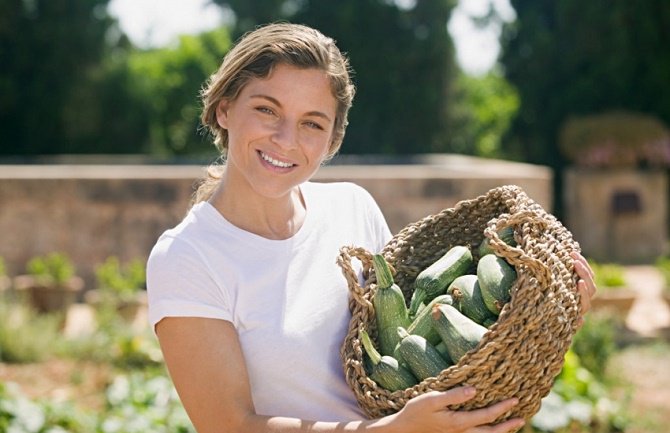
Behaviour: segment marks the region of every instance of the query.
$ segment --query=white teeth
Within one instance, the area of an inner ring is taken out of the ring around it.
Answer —
[[[262,152],[260,152],[262,159],[263,159],[274,166],[282,168],[288,168],[292,166],[293,166],[293,164],[279,161],[274,159],[266,154]]]

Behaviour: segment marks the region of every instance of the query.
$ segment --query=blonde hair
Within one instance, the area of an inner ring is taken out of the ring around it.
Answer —
[[[202,125],[206,127],[214,138],[214,143],[224,159],[228,148],[228,132],[218,124],[216,114],[217,107],[222,100],[235,100],[243,88],[251,79],[268,77],[276,65],[283,64],[301,68],[314,68],[324,71],[330,80],[332,94],[336,98],[337,106],[332,137],[326,159],[332,158],[338,151],[342,143],[348,122],[347,117],[354,97],[355,89],[350,77],[350,68],[348,60],[340,51],[334,40],[314,29],[303,25],[286,23],[273,23],[258,28],[244,35],[226,55],[218,70],[210,77],[201,93],[203,108],[201,119]],[[220,178],[223,168],[219,163],[209,167],[207,177],[198,188],[194,197],[195,203],[209,198]]]

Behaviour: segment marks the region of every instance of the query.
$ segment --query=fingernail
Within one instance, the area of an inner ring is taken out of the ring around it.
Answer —
[[[476,393],[476,388],[474,387],[469,387],[471,386],[464,388],[464,392],[466,396],[474,396]]]

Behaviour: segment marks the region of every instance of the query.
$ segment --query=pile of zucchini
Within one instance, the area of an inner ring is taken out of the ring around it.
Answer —
[[[490,326],[495,323],[502,308],[511,299],[510,290],[517,277],[515,269],[502,258],[494,254],[489,245],[487,237],[478,247],[479,259],[476,263],[468,246],[454,246],[435,262],[419,273],[414,283],[414,288],[408,307],[402,291],[395,283],[389,267],[383,256],[379,254],[373,256],[374,269],[377,280],[377,289],[372,298],[377,328],[377,348],[366,330],[361,330],[360,336],[365,352],[366,368],[370,377],[380,386],[390,391],[406,389],[429,377],[435,377],[443,370],[457,363],[464,354],[476,347]],[[512,228],[505,228],[498,232],[499,237],[509,245],[516,246]]]

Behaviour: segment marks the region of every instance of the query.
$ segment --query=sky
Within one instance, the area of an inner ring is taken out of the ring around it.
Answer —
[[[163,0],[159,2],[155,0],[112,0],[109,5],[109,12],[118,18],[121,28],[136,45],[147,48],[165,46],[176,40],[177,35],[184,34],[199,33],[230,22],[231,16],[226,14],[220,7],[210,4],[208,0]],[[456,48],[457,61],[465,72],[475,75],[479,75],[489,70],[494,64],[499,52],[498,39],[500,28],[496,27],[485,30],[477,29],[468,15],[484,15],[491,2],[505,21],[512,21],[516,15],[508,0],[460,0],[458,6],[453,12],[448,27]],[[412,0],[396,0],[405,3]]]

